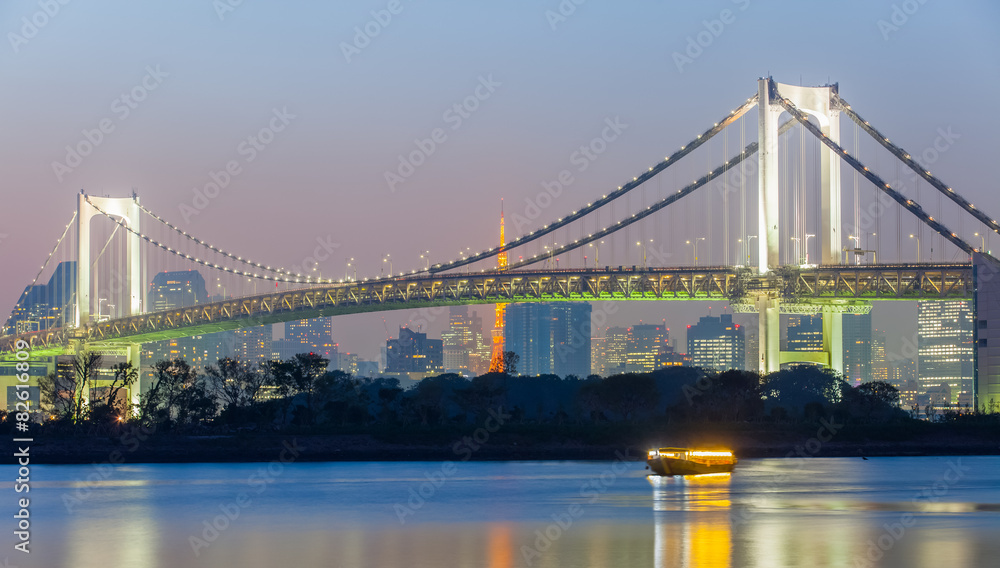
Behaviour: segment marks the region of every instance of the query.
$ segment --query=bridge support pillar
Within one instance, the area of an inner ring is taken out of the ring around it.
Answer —
[[[759,342],[758,369],[761,374],[780,371],[781,356],[780,345],[780,299],[767,295],[762,295],[757,297],[756,306],[759,315],[758,320],[758,334]]]
[[[835,371],[842,374],[844,372],[843,347],[843,314],[838,312],[824,312],[822,315],[823,339],[823,351],[829,355],[829,367]]]
[[[139,403],[139,397],[141,393],[141,389],[143,374],[141,364],[141,344],[130,344],[128,347],[127,362],[132,364],[137,372],[136,380],[131,386],[129,390],[130,394],[130,402],[135,408]]]
[[[780,265],[780,233],[779,229],[780,209],[780,199],[778,149],[778,119],[783,111],[782,107],[771,103],[772,83],[770,78],[759,79],[758,110],[759,201],[758,206],[758,270],[762,274]],[[763,348],[763,334],[760,344]]]

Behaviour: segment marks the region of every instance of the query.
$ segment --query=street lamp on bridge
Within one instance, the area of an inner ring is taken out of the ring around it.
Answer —
[[[806,234],[805,237],[805,242],[804,246],[805,250],[805,264],[809,264],[809,255],[808,240],[811,238],[817,236],[814,234]]]
[[[599,268],[599,246],[605,243],[602,239],[600,242],[596,244],[590,242],[589,247],[595,248],[595,268]]]
[[[345,270],[345,280],[351,281],[350,276],[350,269],[354,266],[353,263],[356,260],[352,257],[344,262],[346,263]],[[356,267],[354,267],[354,281],[357,281]]]
[[[647,267],[647,257],[646,244],[638,240],[636,244],[642,248],[642,265],[644,269]],[[649,239],[649,243],[651,244],[653,243],[653,239]]]
[[[388,262],[389,268],[389,272],[388,276],[391,277],[393,273],[393,270],[391,258],[391,254],[386,254],[384,258],[383,259],[383,265]]]
[[[917,262],[921,262],[920,251],[920,242],[919,237],[915,236],[914,234],[910,234],[909,237],[916,240],[916,248]]]
[[[687,239],[686,244],[692,244],[693,248],[694,265],[698,267],[698,262],[697,247],[698,241],[706,240],[706,237],[697,237],[693,242]]]

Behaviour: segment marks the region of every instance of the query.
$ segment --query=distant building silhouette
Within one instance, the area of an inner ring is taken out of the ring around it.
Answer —
[[[3,329],[3,334],[18,334],[64,326],[75,317],[75,300],[77,263],[73,261],[59,262],[46,284],[32,285],[27,286],[15,306]]]
[[[438,373],[443,372],[443,345],[442,340],[428,339],[426,333],[416,332],[406,327],[400,327],[398,338],[388,340],[386,344],[387,352],[387,363],[385,371],[389,373]]]
[[[147,301],[150,311],[157,311],[173,309],[190,306],[208,301],[208,296],[205,281],[200,273],[196,270],[189,270],[185,271],[161,272],[154,277],[147,294]]]
[[[585,378],[591,371],[590,321],[592,308],[589,303],[577,302],[560,302],[556,303],[530,303],[509,305],[506,310],[505,333],[505,349],[518,354],[519,360],[517,367],[518,374],[530,376],[542,374],[554,374],[564,377],[570,374]]]
[[[745,342],[744,329],[738,324],[734,323],[732,314],[723,314],[717,317],[709,316],[701,317],[698,323],[688,327],[687,332],[687,354],[691,359],[691,365],[723,371],[731,369],[744,369],[746,362]]]
[[[872,366],[873,360],[872,333],[872,315],[868,314],[843,314],[843,355],[844,373],[848,381],[854,385],[873,380]]]

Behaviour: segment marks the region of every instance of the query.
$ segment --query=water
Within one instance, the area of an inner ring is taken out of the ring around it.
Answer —
[[[101,473],[93,466],[32,466],[30,556],[7,547],[0,557],[21,568],[332,567],[639,567],[773,567],[786,566],[975,567],[1000,565],[1000,457],[924,457],[912,458],[743,459],[734,474],[648,480],[642,462],[460,462],[451,467],[436,462],[243,464],[121,465]],[[4,488],[4,511],[15,509],[17,495],[9,481]]]

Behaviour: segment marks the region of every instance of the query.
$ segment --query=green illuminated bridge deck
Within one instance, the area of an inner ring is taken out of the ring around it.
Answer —
[[[729,300],[737,311],[752,311],[753,297],[760,293],[778,294],[785,312],[810,313],[824,312],[824,306],[837,306],[844,311],[868,311],[873,300],[934,300],[971,298],[973,291],[973,272],[971,263],[920,264],[848,265],[779,268],[761,277],[753,270],[729,267],[627,268],[493,271],[410,276],[342,283],[275,292],[92,323],[80,328],[59,328],[13,336],[0,337],[0,352],[9,353],[19,338],[29,343],[37,354],[64,349],[73,340],[94,347],[141,343],[186,337],[265,324],[356,313],[453,305],[551,301],[679,300]]]

